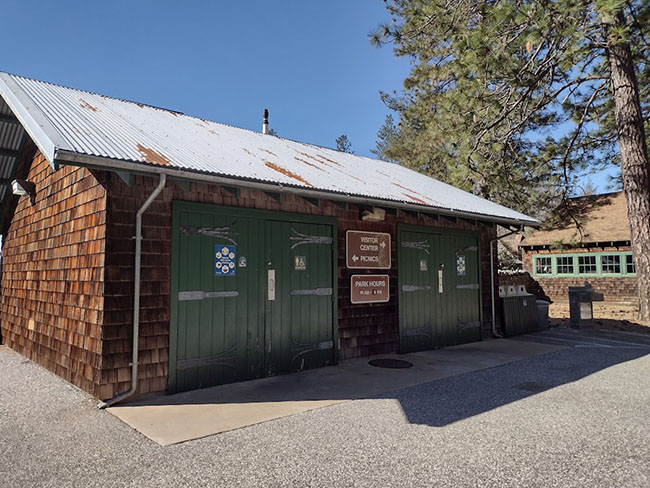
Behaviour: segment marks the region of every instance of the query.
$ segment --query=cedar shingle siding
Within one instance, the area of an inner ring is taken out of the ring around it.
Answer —
[[[295,195],[284,194],[280,203],[261,190],[241,188],[239,199],[216,185],[190,183],[187,192],[171,180],[143,217],[142,294],[140,320],[140,334],[139,391],[144,392],[166,390],[168,363],[170,282],[171,278],[171,216],[173,199],[210,204],[338,217],[339,258],[338,269],[340,358],[344,359],[397,351],[398,343],[396,231],[397,222],[437,227],[481,231],[483,310],[484,329],[488,330],[490,321],[489,241],[496,234],[493,224],[443,218],[439,220],[400,212],[398,216],[387,215],[384,223],[361,222],[357,205],[349,205],[347,210],[324,199],[318,207]],[[105,397],[127,390],[130,382],[131,338],[134,246],[132,237],[135,233],[134,214],[158,183],[156,178],[137,176],[129,187],[115,174],[107,173],[108,209],[104,351],[105,378],[102,392]],[[351,305],[349,297],[350,274],[364,272],[359,270],[348,270],[345,266],[345,231],[349,229],[389,232],[392,236],[392,268],[386,271],[391,277],[391,301],[385,304]]]
[[[89,170],[65,166],[54,173],[42,154],[32,149],[29,153],[35,152],[27,178],[36,184],[36,199],[33,205],[27,196],[20,198],[3,245],[1,322],[3,342],[20,353],[94,395],[98,396],[101,373],[102,324],[104,301],[104,266],[106,207],[106,192]]]
[[[42,156],[37,152],[27,178],[36,184],[36,202],[33,206],[27,197],[21,197],[5,240],[2,276],[2,337],[9,346],[92,394],[104,399],[129,389],[130,379],[135,213],[159,182],[153,177],[135,176],[131,185],[124,183],[116,174],[66,166],[54,172]],[[263,191],[243,187],[238,198],[216,185],[189,183],[189,191],[169,180],[168,185],[143,216],[142,271],[140,335],[139,393],[162,391],[167,387],[171,267],[172,201],[177,200],[337,217],[339,256],[338,270],[340,355],[342,359],[396,351],[398,346],[396,231],[398,223],[480,231],[483,320],[484,331],[490,323],[489,242],[495,235],[494,224],[441,217],[437,219],[421,214],[399,212],[395,215],[388,214],[382,223],[361,222],[359,206],[350,204],[347,209],[325,200],[316,206],[293,194],[284,194],[280,203]],[[392,236],[391,301],[385,304],[351,305],[349,295],[350,270],[345,268],[345,231],[349,229],[389,232]]]

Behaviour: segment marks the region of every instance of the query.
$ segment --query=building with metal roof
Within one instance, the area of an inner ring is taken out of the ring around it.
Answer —
[[[329,365],[348,358],[399,351],[408,352],[479,340],[486,334],[498,333],[493,251],[497,225],[513,228],[540,225],[535,219],[394,164],[225,125],[149,106],[0,72],[0,198],[3,202],[2,333],[3,342],[110,404],[138,392],[173,392]]]
[[[392,202],[419,208],[428,208],[455,215],[478,217],[504,223],[538,225],[536,220],[399,165],[280,138],[185,115],[180,113],[24,78],[0,72],[0,93],[46,158],[53,165],[71,163],[93,164],[108,168],[146,172],[163,171],[169,175],[197,179],[199,174],[206,176],[201,180],[220,182],[231,178],[235,182],[260,183],[262,188],[276,190],[280,187],[292,187],[296,193],[310,195],[326,193],[331,197],[357,201]],[[14,151],[19,141],[15,126],[9,142]]]

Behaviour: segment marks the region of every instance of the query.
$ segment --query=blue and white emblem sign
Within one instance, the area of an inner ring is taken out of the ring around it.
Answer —
[[[220,245],[215,245],[215,276],[234,276],[236,271],[236,246]]]

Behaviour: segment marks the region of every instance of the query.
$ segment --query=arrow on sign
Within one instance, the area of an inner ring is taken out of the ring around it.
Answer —
[[[385,241],[382,241],[380,244],[380,246],[382,249],[386,247],[386,245]]]
[[[357,262],[359,259],[359,258],[356,254],[352,256],[352,258],[353,262]]]

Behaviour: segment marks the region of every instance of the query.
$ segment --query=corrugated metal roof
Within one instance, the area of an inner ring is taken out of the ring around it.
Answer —
[[[49,161],[63,159],[72,154],[138,163],[147,165],[266,183],[410,204],[519,223],[538,224],[534,219],[398,165],[273,136],[184,115],[180,113],[24,78],[0,72],[0,92]]]

